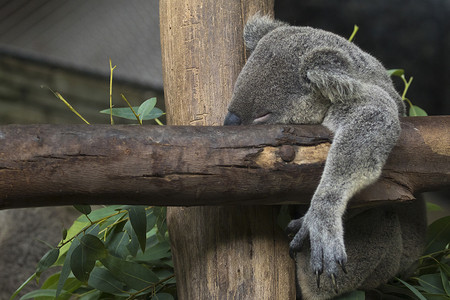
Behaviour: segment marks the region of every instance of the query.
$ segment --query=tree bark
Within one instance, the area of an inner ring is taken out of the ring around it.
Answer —
[[[318,183],[331,141],[330,133],[323,126],[293,126],[289,125],[225,127],[159,126],[59,125],[9,125],[0,127],[0,208],[9,208],[87,203],[94,204],[112,204],[116,203],[179,206],[261,204],[269,205],[285,203],[308,203]],[[391,154],[379,181],[365,190],[352,200],[350,205],[367,205],[389,200],[411,200],[415,192],[431,190],[450,185],[450,116],[442,117],[419,117],[402,119],[402,136]]]
[[[178,295],[180,299],[291,299],[295,298],[294,266],[288,255],[288,245],[285,237],[276,224],[277,208],[273,207],[221,207],[175,208],[169,209],[167,218],[174,260]],[[233,84],[245,60],[245,55],[242,37],[244,23],[249,16],[258,12],[265,14],[273,14],[273,0],[188,0],[172,1],[160,0],[160,21],[165,98],[169,125],[222,125],[232,91]]]

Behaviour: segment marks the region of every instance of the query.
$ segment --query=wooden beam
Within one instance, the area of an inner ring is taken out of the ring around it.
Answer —
[[[273,206],[247,206],[243,207],[231,206],[212,206],[184,208],[168,207],[167,212],[167,221],[177,282],[177,294],[179,299],[295,299],[294,263],[288,255],[288,243],[286,237],[277,224],[278,208]],[[160,0],[160,23],[163,73],[166,109],[169,125],[200,125],[205,126],[222,124],[231,96],[234,83],[246,59],[243,43],[243,27],[248,17],[258,12],[265,15],[273,15],[274,0],[184,0],[174,1]],[[232,194],[224,192],[224,201],[237,203]],[[217,183],[226,189],[231,182],[222,181],[219,175]],[[203,190],[207,183],[203,182],[202,188],[198,189],[195,193],[205,194]],[[228,168],[231,173],[235,168]],[[241,182],[234,181],[238,186]]]
[[[330,133],[322,126],[297,126],[286,125],[229,127],[86,125],[9,125],[0,127],[0,208],[9,208],[87,203],[92,204],[112,204],[116,203],[179,206],[257,204],[308,203],[320,177],[331,140]],[[390,157],[380,180],[356,197],[350,204],[357,205],[389,200],[411,200],[415,192],[431,190],[450,185],[450,116],[404,118],[402,136]]]

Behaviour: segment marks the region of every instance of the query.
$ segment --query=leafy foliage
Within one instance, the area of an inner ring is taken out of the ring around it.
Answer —
[[[114,205],[91,211],[90,207],[85,206],[76,208],[84,212],[66,232],[66,236],[58,245],[47,252],[38,264],[36,271],[25,284],[21,286],[11,298],[12,300],[24,286],[34,278],[38,278],[43,271],[55,266],[60,266],[60,269],[52,268],[53,274],[42,284],[41,288],[25,295],[20,299],[80,299],[87,300],[110,298],[119,299],[132,299],[143,296],[147,299],[175,299],[175,282],[165,219],[166,212],[165,208],[119,205]]]
[[[155,107],[156,103],[156,98],[150,98],[142,103],[139,107],[131,107],[117,108],[107,109],[100,111],[100,113],[107,114],[113,113],[111,115],[123,118],[133,120],[138,120],[141,125],[143,120],[147,120],[156,119],[160,117],[164,114],[160,109]]]
[[[411,101],[407,98],[406,99],[406,94],[412,82],[413,78],[414,77],[411,77],[407,80],[404,73],[405,73],[403,69],[390,69],[392,70],[388,70],[388,75],[393,76],[400,77],[402,80],[404,84],[404,90],[402,94],[402,100],[403,100],[408,103],[409,107],[409,116],[427,116],[427,114],[424,110],[417,106],[413,105]]]

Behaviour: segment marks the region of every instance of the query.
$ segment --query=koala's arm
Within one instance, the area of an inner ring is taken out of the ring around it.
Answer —
[[[342,219],[349,199],[363,188],[377,180],[390,151],[397,141],[400,131],[400,125],[397,108],[395,102],[384,90],[377,86],[368,84],[359,85],[360,92],[356,97],[347,99],[347,101],[334,103],[330,108],[324,120],[323,124],[334,132],[334,139],[331,146],[320,183],[313,197],[308,211],[303,218],[293,221],[289,226],[289,230],[293,232],[298,231],[291,243],[291,251],[298,252],[302,246],[308,236],[311,243],[311,268],[318,278],[323,271],[334,281],[337,273],[337,264],[345,265],[347,258],[344,243],[343,223]]]

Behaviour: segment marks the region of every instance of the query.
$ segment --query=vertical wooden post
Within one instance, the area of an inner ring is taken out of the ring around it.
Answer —
[[[269,206],[261,207],[242,206],[243,207],[224,207],[169,208],[167,217],[174,259],[179,299],[295,299],[294,265],[288,254],[288,244],[285,236],[276,224],[277,208]],[[169,125],[221,125],[227,110],[228,102],[221,99],[230,99],[234,82],[245,61],[245,55],[242,36],[244,24],[248,17],[257,12],[264,14],[273,14],[273,0],[182,0],[176,1],[160,0],[160,22],[165,98]]]

